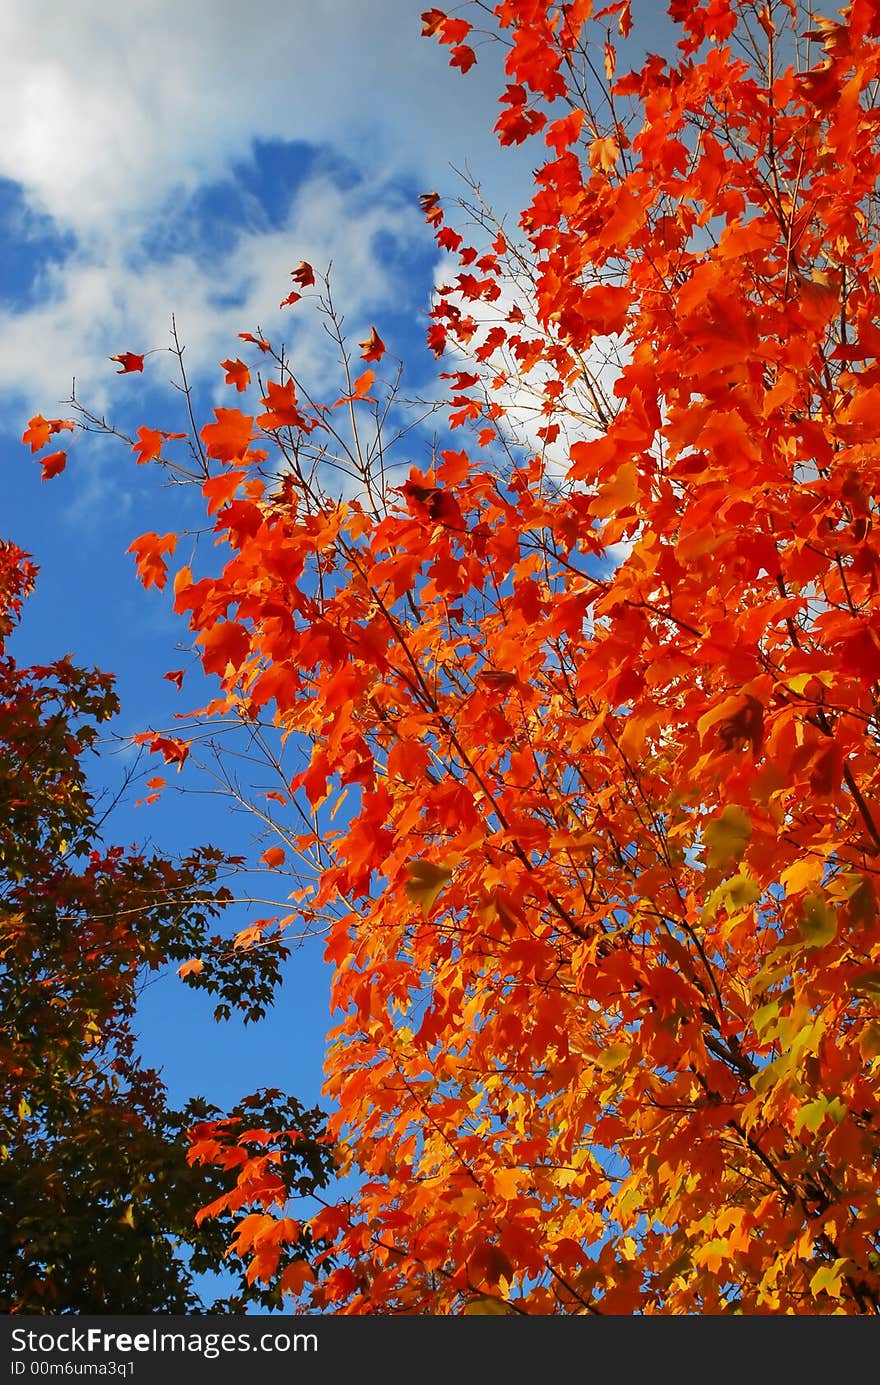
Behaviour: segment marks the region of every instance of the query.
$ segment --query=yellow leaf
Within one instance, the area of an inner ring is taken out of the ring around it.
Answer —
[[[704,829],[704,836],[708,850],[707,863],[710,867],[723,867],[741,858],[751,833],[751,820],[742,808],[732,804],[725,807],[720,817],[709,822]]]
[[[810,1290],[816,1296],[823,1290],[832,1297],[839,1297],[840,1288],[844,1275],[850,1267],[850,1262],[844,1259],[838,1259],[831,1265],[822,1267],[816,1271],[810,1282]]]
[[[588,159],[591,167],[595,171],[609,172],[615,168],[619,154],[619,148],[617,142],[611,137],[599,137],[592,141],[588,153]]]
[[[836,916],[821,894],[812,894],[804,897],[801,916],[798,923],[800,934],[809,947],[824,947],[835,937],[837,930]]]
[[[759,1008],[755,1013],[753,1023],[756,1033],[763,1043],[775,1037],[778,1019],[780,1014],[780,1000],[774,1000]]]
[[[465,1306],[463,1311],[464,1315],[508,1315],[513,1312],[512,1308],[503,1301],[487,1295],[482,1295],[469,1301]]]
[[[604,1071],[612,1070],[622,1065],[630,1055],[630,1046],[622,1043],[616,1043],[609,1046],[597,1059],[598,1066]]]
[[[795,1120],[795,1133],[799,1134],[805,1127],[812,1135],[816,1133],[828,1112],[829,1106],[827,1098],[821,1097],[802,1106]]]
[[[638,474],[635,462],[627,462],[620,466],[612,479],[600,486],[591,504],[591,511],[599,517],[607,517],[632,506],[638,497]]]
[[[416,860],[405,863],[411,878],[405,885],[406,894],[412,901],[420,906],[423,916],[427,918],[441,890],[452,879],[452,871],[447,867],[424,860]]]
[[[816,885],[821,878],[824,864],[821,857],[805,857],[805,858],[796,862],[781,873],[781,880],[787,896],[798,894],[803,890]]]
[[[694,1254],[693,1259],[694,1264],[705,1267],[713,1274],[717,1274],[723,1264],[730,1258],[728,1244],[726,1240],[719,1238],[715,1238],[698,1248]]]
[[[741,909],[756,902],[761,896],[761,888],[755,880],[747,874],[741,872],[726,882],[722,888],[724,895],[734,909]]]

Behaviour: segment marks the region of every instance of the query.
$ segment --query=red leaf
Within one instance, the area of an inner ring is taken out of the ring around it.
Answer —
[[[291,271],[291,276],[294,282],[303,288],[312,286],[315,282],[315,276],[311,265],[305,261],[301,261],[295,270]]]
[[[203,483],[202,491],[208,501],[208,514],[214,514],[232,499],[247,474],[244,469],[238,468],[209,478]]]
[[[220,621],[200,633],[198,640],[204,647],[202,662],[205,672],[214,673],[224,677],[229,666],[236,670],[240,668],[250,650],[250,635],[247,629],[236,621]]]
[[[65,451],[60,450],[46,456],[42,461],[41,480],[45,481],[59,474],[63,471],[66,465],[67,455]]]
[[[264,353],[271,351],[270,343],[262,337],[257,337],[248,332],[238,333],[239,339],[246,341],[255,345]]]
[[[132,737],[136,744],[148,744],[150,753],[161,753],[166,763],[176,763],[179,770],[189,755],[189,744],[182,740],[149,732],[145,732]]]
[[[425,217],[429,224],[437,226],[442,222],[443,215],[440,206],[440,197],[436,191],[420,195],[419,203]]]
[[[358,344],[362,347],[361,358],[366,362],[379,361],[385,353],[385,345],[376,330],[375,326],[371,326],[368,336]]]
[[[442,26],[446,20],[446,16],[443,12],[436,8],[431,9],[420,14],[423,23],[422,36],[432,36],[440,31]]]
[[[471,47],[467,45],[461,44],[453,48],[450,57],[450,65],[458,68],[465,74],[476,62],[476,55]]]
[[[116,373],[142,372],[144,367],[144,355],[130,352],[127,352],[112,356],[109,359],[120,363],[120,370]]]

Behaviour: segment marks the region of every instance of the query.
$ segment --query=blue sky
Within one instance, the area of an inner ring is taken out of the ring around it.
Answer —
[[[5,134],[0,153],[0,454],[4,470],[2,533],[33,554],[42,572],[14,646],[21,661],[46,661],[65,653],[115,672],[124,709],[114,729],[120,736],[162,723],[199,698],[195,684],[180,698],[161,674],[188,661],[175,648],[186,634],[166,598],[140,590],[126,547],[143,530],[180,528],[188,502],[181,491],[165,491],[113,440],[78,437],[64,475],[45,485],[19,438],[31,413],[62,417],[74,375],[80,400],[131,432],[141,423],[184,428],[180,398],[169,388],[171,357],[151,355],[143,375],[118,376],[110,355],[166,347],[174,312],[203,421],[223,392],[219,360],[247,352],[236,333],[257,327],[283,336],[318,391],[335,387],[332,354],[314,319],[279,313],[292,267],[305,258],[321,270],[332,258],[335,296],[356,341],[374,321],[394,354],[406,358],[412,383],[429,384],[436,367],[422,340],[438,254],[416,203],[419,192],[463,190],[453,168],[473,170],[496,207],[517,206],[528,194],[530,159],[517,152],[499,155],[491,135],[500,76],[495,52],[467,78],[450,70],[438,45],[420,38],[420,3],[384,0],[382,5],[271,0],[256,11],[221,0],[148,0],[142,4],[8,0],[0,17],[0,104]],[[161,1067],[175,1101],[199,1091],[223,1106],[263,1083],[283,1087],[310,1101],[319,1098],[329,978],[315,943],[295,953],[277,1009],[261,1026],[213,1025],[210,1005],[168,974],[147,987],[141,1011],[144,1055]],[[244,853],[252,849],[253,827],[215,796],[165,797],[153,808],[120,807],[105,830],[108,840],[155,844],[171,852],[208,840]],[[94,785],[115,785],[126,760],[108,753],[94,768]]]

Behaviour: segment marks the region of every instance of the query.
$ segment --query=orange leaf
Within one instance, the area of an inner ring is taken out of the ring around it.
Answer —
[[[225,372],[225,382],[230,385],[234,385],[238,392],[244,392],[250,383],[250,372],[248,368],[239,358],[224,360],[221,365]]]
[[[242,459],[246,453],[253,435],[253,417],[244,415],[240,410],[232,409],[214,408],[216,423],[204,425],[200,433],[209,457],[225,462]]]
[[[177,969],[178,976],[182,979],[190,975],[199,975],[204,969],[204,961],[197,958],[193,958],[182,963]]]
[[[160,589],[165,587],[167,579],[167,566],[162,555],[166,553],[170,554],[174,552],[177,542],[177,534],[171,533],[161,536],[152,531],[137,538],[126,551],[135,554],[137,565],[138,576],[146,589],[154,585]]]
[[[138,441],[132,444],[132,449],[137,455],[137,464],[142,465],[159,457],[161,451],[163,435],[160,431],[141,426],[137,432]]]
[[[59,419],[47,420],[39,414],[31,418],[22,437],[22,442],[30,446],[32,453],[40,450],[48,441],[50,436],[64,429],[73,431],[74,427],[73,421]]]

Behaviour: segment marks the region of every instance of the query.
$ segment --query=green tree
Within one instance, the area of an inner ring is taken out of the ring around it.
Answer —
[[[0,1310],[7,1312],[155,1312],[243,1311],[248,1303],[280,1303],[278,1291],[251,1282],[242,1271],[231,1297],[206,1305],[195,1277],[204,1271],[244,1270],[241,1258],[226,1258],[233,1212],[196,1224],[196,1211],[233,1188],[236,1170],[189,1163],[187,1132],[207,1120],[242,1135],[242,1148],[278,1153],[273,1165],[286,1190],[306,1195],[330,1181],[333,1149],[322,1140],[323,1114],[272,1088],[247,1097],[226,1115],[198,1097],[173,1110],[161,1079],[138,1056],[133,1023],[142,978],[172,963],[182,966],[186,984],[213,992],[221,1018],[235,1010],[257,1020],[270,1002],[287,951],[271,939],[257,949],[235,949],[212,928],[230,895],[218,877],[231,863],[212,847],[195,850],[176,864],[159,855],[101,847],[95,805],[87,785],[83,759],[117,704],[111,676],[61,661],[23,670],[5,648],[36,573],[14,544],[0,543],[0,1206]],[[308,1261],[302,1246],[289,1261]]]

